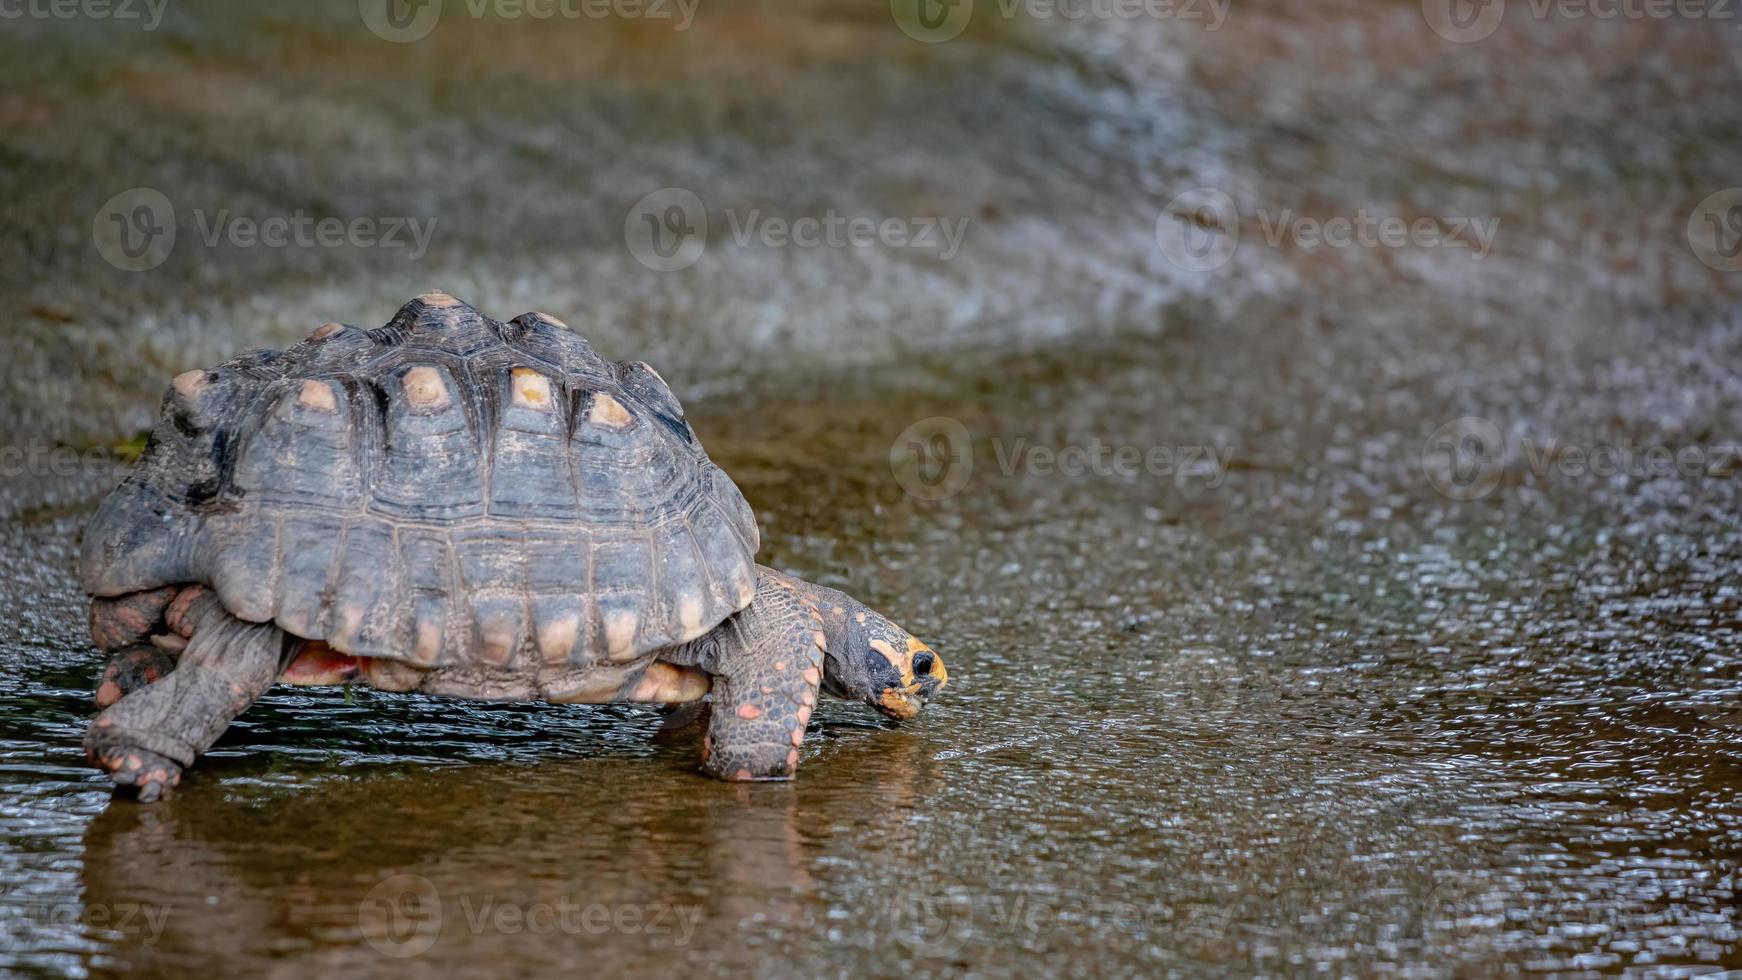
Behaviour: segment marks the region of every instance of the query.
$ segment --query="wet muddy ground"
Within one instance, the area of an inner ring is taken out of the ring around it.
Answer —
[[[412,45],[381,42],[338,2],[294,14],[187,3],[146,34],[29,20],[5,27],[7,361],[0,412],[11,448],[102,450],[77,457],[7,457],[0,640],[0,965],[19,973],[588,972],[1376,973],[1742,969],[1742,650],[1742,327],[1735,271],[1688,233],[1710,195],[1742,182],[1734,26],[1687,20],[1602,22],[1512,14],[1484,41],[1445,41],[1412,4],[1239,5],[1214,32],[1177,20],[1106,23],[978,16],[960,39],[925,45],[893,27],[887,5],[720,6],[680,33],[640,24],[451,23]],[[170,374],[340,318],[369,326],[431,286],[499,315],[549,309],[615,357],[648,357],[684,397],[697,431],[764,520],[764,561],[852,591],[930,641],[949,662],[952,682],[918,721],[898,728],[853,705],[818,712],[795,783],[730,787],[695,775],[696,730],[666,733],[644,708],[480,704],[367,691],[277,689],[238,723],[169,803],[116,804],[78,751],[97,667],[71,571],[78,533]],[[263,218],[297,211],[438,219],[421,258],[376,248],[205,246],[199,224],[223,209]],[[818,215],[971,218],[958,252],[738,244],[732,225],[750,212]],[[694,266],[661,274],[624,246],[624,213],[665,185],[693,189],[709,209],[708,245]],[[1360,214],[1499,222],[1485,247],[1325,247],[1268,228]],[[172,199],[180,241],[160,267],[129,273],[104,260],[90,229],[113,195],[139,185]],[[1239,216],[1238,248],[1210,269],[1176,235],[1204,187],[1227,193]]]

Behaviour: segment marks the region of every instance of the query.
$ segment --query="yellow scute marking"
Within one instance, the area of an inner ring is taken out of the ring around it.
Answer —
[[[623,405],[608,393],[599,392],[594,395],[588,415],[589,421],[594,424],[614,429],[627,428],[633,421],[633,417]]]

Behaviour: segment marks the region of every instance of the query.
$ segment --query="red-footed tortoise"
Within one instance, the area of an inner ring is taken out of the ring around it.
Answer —
[[[110,654],[85,748],[93,763],[147,802],[158,797],[274,682],[315,685],[362,681],[378,688],[481,699],[680,704],[714,698],[703,769],[723,779],[790,778],[819,690],[872,705],[891,718],[911,718],[948,678],[941,660],[919,640],[851,597],[757,565],[758,524],[736,485],[705,455],[671,390],[645,362],[607,362],[558,320],[535,312],[501,323],[442,293],[415,298],[379,330],[328,324],[285,352],[259,351],[175,377],[140,464],[105,501],[87,529],[79,564],[96,644]]]

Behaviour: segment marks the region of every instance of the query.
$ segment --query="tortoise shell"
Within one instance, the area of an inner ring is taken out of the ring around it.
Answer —
[[[755,591],[758,524],[737,486],[705,455],[670,388],[645,362],[607,362],[558,320],[533,312],[502,323],[443,293],[415,298],[378,330],[328,324],[286,351],[252,351],[213,369],[177,376],[138,467],[102,504],[83,540],[79,574],[86,592],[103,598],[185,582],[209,585],[232,614],[359,656],[398,660],[422,667],[483,664],[505,667],[622,662],[695,638],[750,603]]]

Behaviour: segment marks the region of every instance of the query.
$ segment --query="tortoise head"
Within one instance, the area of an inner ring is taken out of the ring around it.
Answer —
[[[879,613],[850,598],[846,602],[846,643],[831,643],[826,656],[823,689],[831,695],[868,704],[887,716],[902,721],[916,716],[930,697],[949,680],[943,661],[928,646]]]

